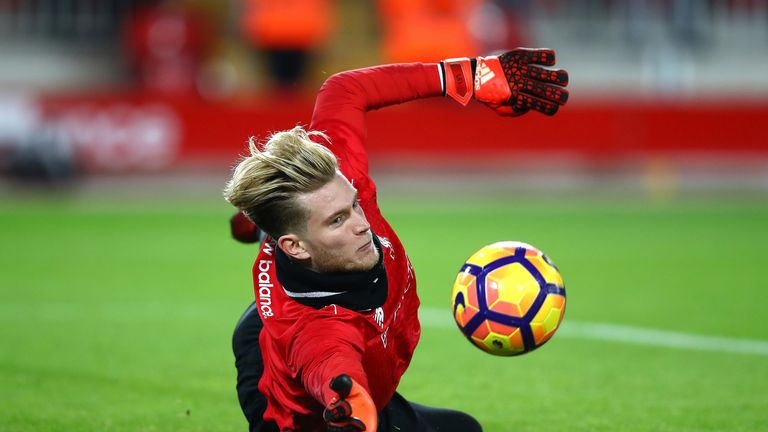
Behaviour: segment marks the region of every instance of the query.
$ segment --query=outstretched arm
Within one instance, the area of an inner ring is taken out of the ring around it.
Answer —
[[[298,333],[288,350],[288,364],[292,374],[300,378],[307,392],[325,407],[324,416],[329,431],[374,431],[376,426],[377,408],[370,395],[367,378],[361,364],[365,346],[361,332],[350,323],[332,315],[319,319],[315,319],[306,323],[302,331]],[[336,310],[333,306],[325,309],[329,313]]]
[[[486,105],[500,115],[516,117],[532,110],[553,116],[568,99],[568,73],[564,70],[546,68],[555,64],[555,54],[552,50],[519,48],[496,56],[448,59],[439,63],[414,63],[377,66],[338,73],[327,79],[318,93],[312,118],[310,129],[327,133],[331,142],[322,142],[338,157],[341,170],[359,190],[361,200],[375,195],[375,186],[368,176],[368,158],[364,143],[366,134],[365,115],[367,111],[422,98],[437,96],[447,96],[466,106],[472,98]],[[260,239],[258,228],[241,215],[237,215],[231,219],[232,236],[243,242],[254,242]]]
[[[310,128],[328,133],[331,143],[324,143],[337,155],[343,172],[351,179],[367,180],[368,162],[364,146],[365,132],[365,113],[370,110],[422,98],[445,95],[465,105],[473,98],[502,115],[516,117],[532,110],[553,116],[560,106],[567,102],[569,94],[565,88],[569,82],[566,70],[546,68],[555,64],[555,54],[553,50],[519,48],[496,56],[449,59],[439,63],[416,63],[387,65],[354,70],[333,75],[322,86],[317,98]]]
[[[368,159],[364,143],[366,134],[365,115],[367,111],[422,98],[443,95],[438,63],[410,63],[379,66],[338,73],[328,78],[319,91],[316,101],[310,129],[324,132],[330,137],[330,143],[323,142],[338,158],[342,172],[356,183],[368,181]]]
[[[553,115],[558,111],[559,107],[567,102],[569,94],[565,88],[570,80],[567,71],[560,69],[549,69],[541,66],[555,66],[555,51],[547,49],[518,48],[498,55],[473,58],[458,58],[445,60],[441,63],[444,80],[445,93],[463,105],[467,104],[471,98],[478,100],[501,115],[514,117],[522,115],[532,110],[548,115]]]

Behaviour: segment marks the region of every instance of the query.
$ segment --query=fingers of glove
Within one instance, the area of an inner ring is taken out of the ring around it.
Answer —
[[[352,379],[346,374],[341,374],[332,379],[329,385],[339,396],[342,399],[347,397],[352,389],[353,385]]]
[[[490,107],[499,115],[509,117],[517,117],[522,115],[528,112],[529,110],[523,106],[522,102],[518,107],[514,107],[511,105],[505,105]]]
[[[554,115],[558,111],[559,105],[536,97],[525,94],[520,94],[512,104],[513,110],[521,105],[528,109],[537,111],[547,115]]]
[[[529,63],[534,64],[539,64],[547,66],[551,66],[555,64],[556,59],[555,52],[550,49],[540,49],[518,48],[507,53],[503,54],[499,57],[509,56],[510,57],[516,57],[518,62],[521,64],[525,64]]]
[[[329,422],[335,422],[349,417],[352,413],[352,408],[349,402],[345,399],[341,399],[329,405],[324,411],[323,414],[324,421]]]
[[[337,422],[329,423],[327,426],[327,432],[355,432],[366,431],[366,427],[363,422],[356,418],[347,418]]]
[[[535,80],[542,81],[563,86],[567,86],[569,79],[567,71],[561,69],[553,70],[548,69],[533,65],[526,65],[521,68],[522,75],[526,76]]]
[[[565,104],[568,100],[569,94],[567,90],[558,86],[547,84],[542,82],[529,79],[524,79],[521,91],[548,101],[554,102],[561,105]]]
[[[376,406],[364,387],[346,374],[342,374],[332,379],[330,385],[331,389],[337,393],[338,397],[334,397],[327,405],[324,415],[324,419],[329,425],[345,427],[351,425],[359,428],[351,430],[365,430],[367,426],[374,429],[378,423]]]
[[[522,96],[523,95],[519,95],[510,101],[510,107],[515,114],[521,115],[526,113],[531,109],[526,105],[525,100]]]

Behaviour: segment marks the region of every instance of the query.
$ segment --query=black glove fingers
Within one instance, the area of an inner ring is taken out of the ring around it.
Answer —
[[[567,86],[569,79],[567,71],[560,69],[556,70],[552,70],[533,65],[527,65],[522,68],[524,69],[523,73],[527,76],[535,80],[542,81],[563,86]]]
[[[504,59],[510,59],[520,65],[529,63],[546,65],[547,66],[551,66],[555,64],[555,52],[550,49],[518,48],[498,56],[504,63]]]
[[[348,425],[338,426],[330,425],[326,428],[328,432],[359,432],[363,430],[354,426]]]
[[[342,399],[347,397],[351,390],[353,383],[351,378],[346,374],[341,374],[332,379],[329,385],[331,389],[335,391]]]
[[[352,414],[352,410],[351,406],[348,401],[344,399],[340,399],[331,406],[326,409],[323,414],[324,421],[329,422],[335,422],[341,419],[348,417]]]
[[[519,56],[515,54],[515,51],[511,51],[503,54],[499,56],[499,61],[505,74],[505,76],[510,85],[514,85],[514,83],[518,82],[523,78],[525,65],[524,67],[523,64],[520,60]]]
[[[568,91],[560,87],[529,79],[524,79],[521,91],[528,94],[562,105],[567,102],[569,95]]]
[[[330,424],[326,427],[328,432],[356,432],[365,431],[366,429],[365,425],[359,419],[355,418],[349,418],[339,421],[333,423],[335,424]]]
[[[555,63],[555,51],[548,49],[523,49],[521,57],[524,63],[540,64],[547,66],[553,66]]]
[[[510,107],[511,105],[512,110],[515,114],[520,115],[527,113],[529,109],[525,102],[525,100],[521,94],[511,100]]]
[[[547,115],[554,115],[558,111],[559,105],[536,97],[525,94],[520,94],[517,99],[522,99],[522,103],[526,108],[540,112]],[[513,107],[514,110],[514,104]]]

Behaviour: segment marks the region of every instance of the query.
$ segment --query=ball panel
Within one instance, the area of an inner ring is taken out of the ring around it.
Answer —
[[[507,356],[519,354],[525,351],[522,335],[519,328],[511,327],[498,323],[486,321],[491,329],[486,337],[482,340],[482,344],[487,348],[486,351],[496,355],[500,355]]]
[[[489,246],[481,249],[470,257],[466,262],[469,264],[473,264],[482,267],[486,266],[492,262],[504,257],[514,255],[514,250],[509,250],[502,247],[497,247]]]
[[[530,259],[538,257],[542,255],[543,254],[539,251],[535,249],[526,248],[524,256],[528,259]]]
[[[561,275],[557,269],[547,261],[543,255],[540,254],[528,259],[535,268],[539,271],[546,282],[557,285],[559,287],[564,287],[564,283]]]
[[[487,338],[490,333],[490,327],[488,321],[484,321],[482,324],[477,327],[471,335],[471,337],[473,340],[481,342]]]
[[[546,298],[539,311],[531,321],[530,325],[533,332],[534,340],[537,346],[541,345],[551,338],[559,326],[564,314],[565,306],[565,297],[554,294],[550,294]]]
[[[486,276],[485,283],[485,291],[488,308],[497,312],[516,317],[523,317],[531,306],[540,290],[540,286],[532,275],[518,262],[495,269]]]
[[[479,311],[478,309],[470,305],[465,306],[457,305],[454,315],[455,320],[459,326],[459,327],[463,329]]]
[[[494,248],[505,249],[511,252],[513,255],[517,249],[521,247],[528,251],[532,251],[536,253],[541,253],[538,249],[531,245],[527,243],[516,241],[503,241],[494,243],[486,247],[490,248]]]
[[[479,307],[477,295],[476,278],[470,274],[462,272],[458,274],[453,287],[452,297],[454,301],[453,307],[454,313],[454,317],[458,325],[462,328],[479,312]]]
[[[478,348],[482,350],[491,354],[495,354],[493,351],[489,350],[489,348],[484,344],[482,340],[472,339],[471,338],[471,342]]]

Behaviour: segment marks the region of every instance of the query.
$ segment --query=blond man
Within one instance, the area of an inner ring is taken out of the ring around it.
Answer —
[[[552,115],[568,100],[566,71],[543,68],[555,64],[552,50],[517,49],[497,56],[453,59],[433,64],[416,63],[379,66],[340,73],[329,78],[320,89],[309,130],[299,127],[272,135],[263,146],[252,140],[249,155],[238,164],[225,190],[225,198],[243,213],[233,219],[233,233],[245,240],[255,240],[256,225],[266,234],[253,268],[255,301],[239,321],[233,340],[238,372],[238,395],[252,431],[482,431],[480,424],[468,414],[450,410],[426,407],[408,401],[395,391],[416,347],[420,333],[415,275],[402,244],[377,207],[376,186],[368,174],[364,118],[366,111],[421,98],[446,95],[464,105],[474,98],[503,116],[518,116],[533,110]]]

